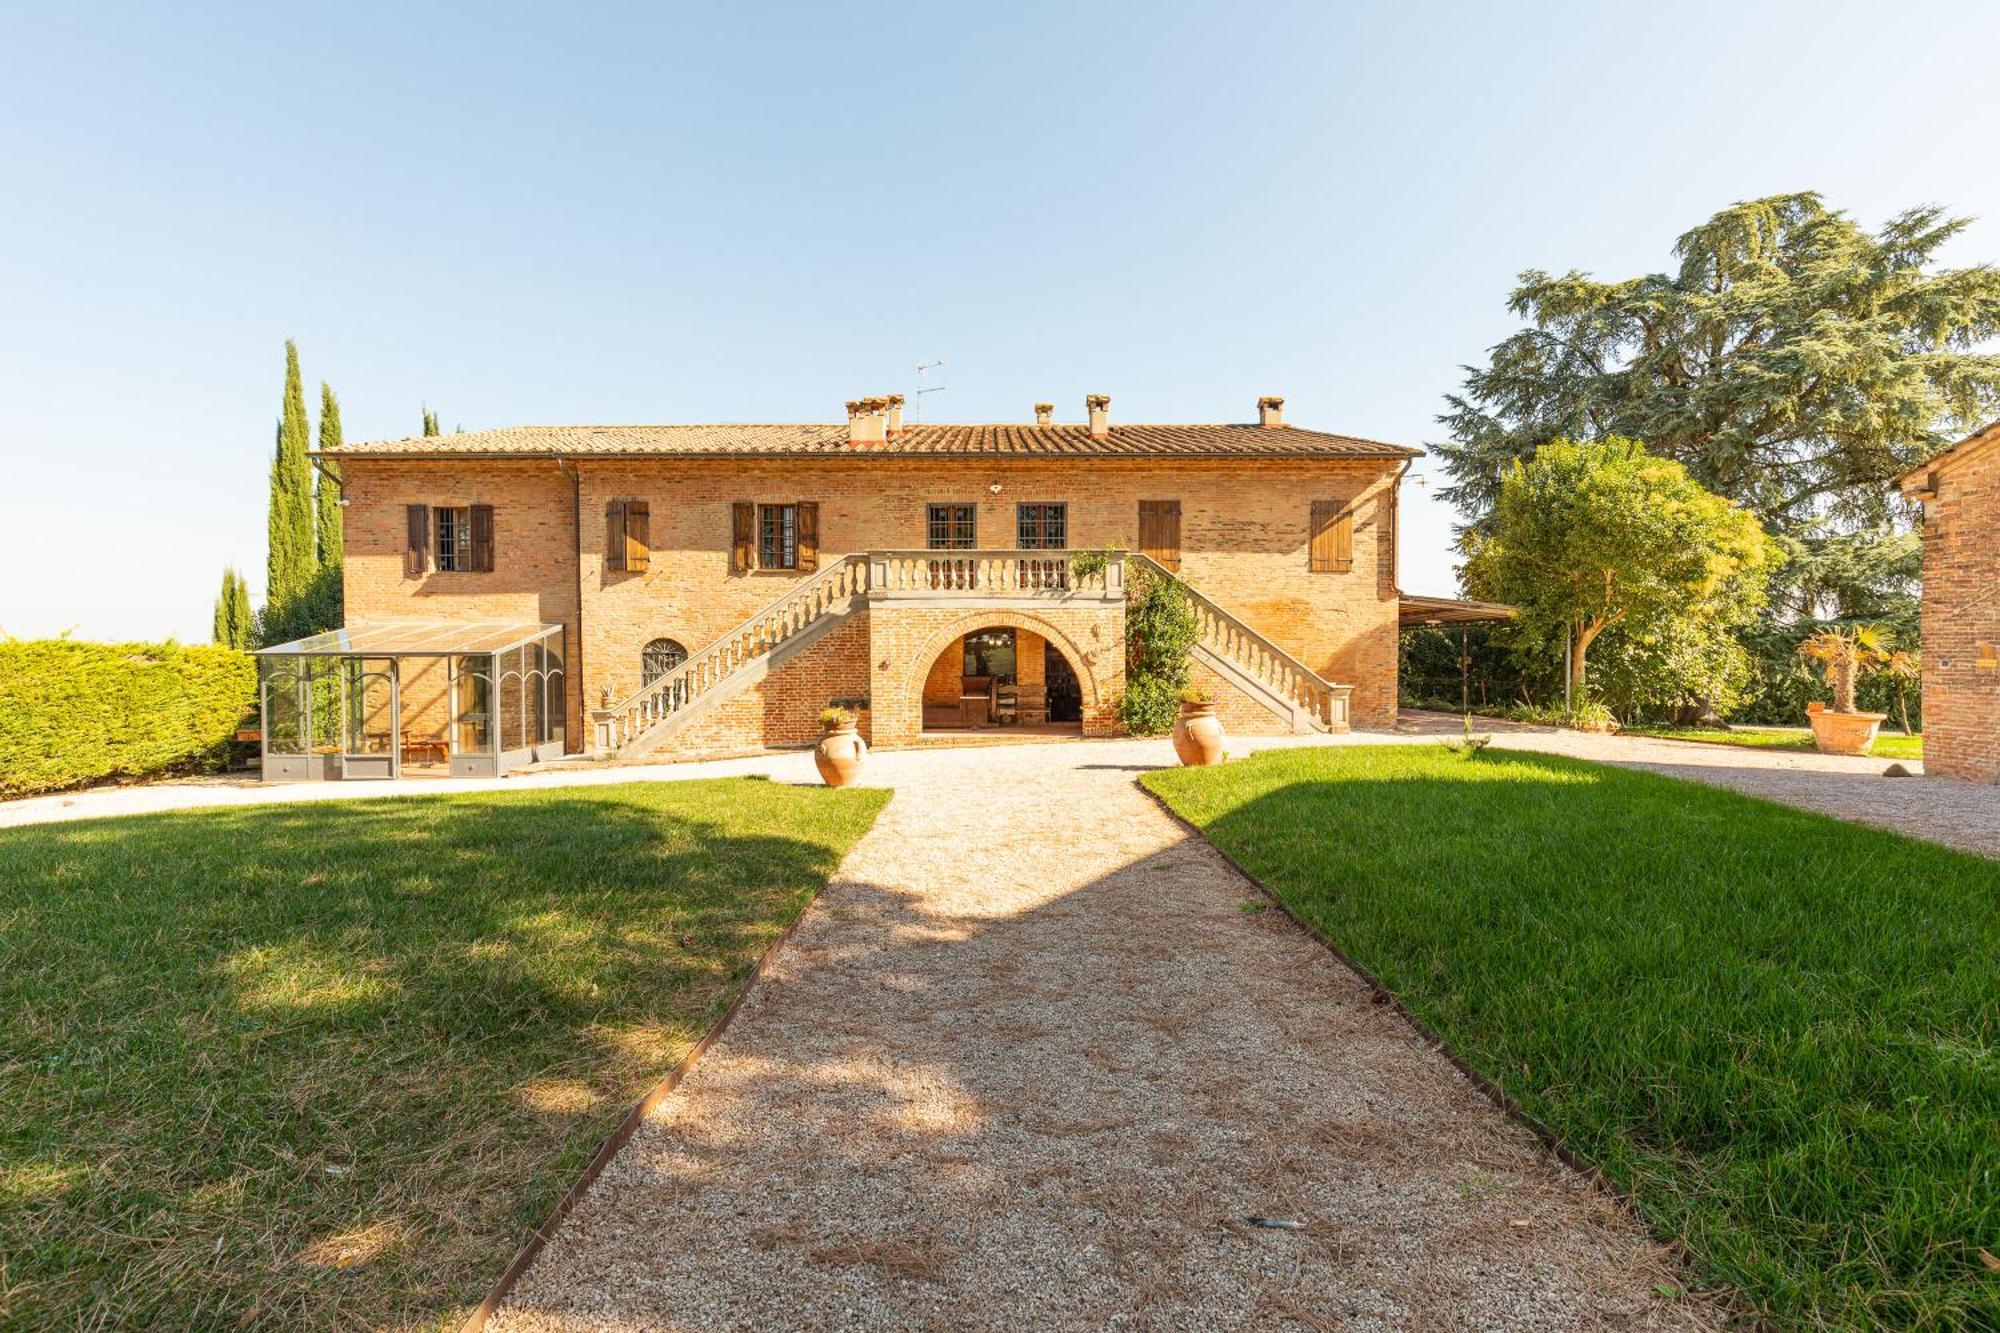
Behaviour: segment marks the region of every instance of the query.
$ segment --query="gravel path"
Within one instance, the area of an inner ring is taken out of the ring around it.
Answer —
[[[1158,742],[877,755],[870,777],[898,791],[722,1040],[609,1167],[515,1291],[497,1331],[785,1328],[1679,1328],[1702,1326],[1703,1314],[1654,1292],[1671,1270],[1628,1215],[1551,1159],[1278,912],[1243,910],[1254,892],[1133,785],[1134,770],[1159,763]],[[1260,1229],[1251,1216],[1295,1222],[1298,1229]]]

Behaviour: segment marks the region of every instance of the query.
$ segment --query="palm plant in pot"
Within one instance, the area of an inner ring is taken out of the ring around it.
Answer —
[[[867,744],[858,734],[858,715],[852,710],[837,706],[831,706],[821,711],[817,718],[825,732],[814,752],[815,765],[827,786],[836,788],[848,785],[857,777],[867,756]]]
[[[1220,763],[1224,756],[1225,733],[1214,704],[1206,693],[1198,688],[1188,687],[1178,693],[1179,710],[1171,734],[1175,752],[1184,766],[1205,766]]]
[[[1886,714],[1859,711],[1856,701],[1857,684],[1862,675],[1881,668],[1891,660],[1885,636],[1879,628],[1871,626],[1833,627],[1817,631],[1800,645],[1800,654],[1820,664],[1834,697],[1832,708],[1808,707],[1808,718],[1820,753],[1858,756],[1867,753]]]

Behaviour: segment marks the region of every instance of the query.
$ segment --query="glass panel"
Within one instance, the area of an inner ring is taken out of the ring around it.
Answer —
[[[549,671],[547,678],[545,728],[544,741],[560,746],[565,742],[567,707],[565,675],[557,665]]]
[[[345,664],[347,673],[346,685],[347,717],[344,753],[357,756],[384,756],[392,753],[394,738],[394,693],[389,673],[390,663],[383,659],[348,659]]]
[[[927,507],[927,543],[930,549],[972,549],[975,545],[974,507],[968,504],[932,504]]]
[[[437,540],[435,559],[436,568],[441,571],[462,571],[471,569],[470,548],[470,511],[466,508],[437,507],[433,510]]]
[[[306,708],[305,729],[309,752],[317,754],[338,754],[342,743],[342,685],[343,659],[316,658],[303,660],[302,673],[305,677]]]
[[[1017,545],[1023,549],[1061,549],[1067,544],[1066,504],[1060,503],[1020,504],[1017,509]]]
[[[767,568],[795,568],[797,564],[797,505],[765,505],[760,507],[760,566]]]
[[[547,671],[544,665],[546,654],[540,645],[532,645],[526,652],[528,669],[524,674],[522,722],[523,744],[529,746],[538,745],[546,740],[546,703]]]
[[[303,754],[304,725],[301,680],[295,670],[288,666],[268,673],[265,679],[262,723],[266,749],[269,754],[293,756]]]
[[[550,639],[560,652],[561,627],[535,622],[465,621],[403,621],[352,626],[329,631],[258,651],[257,655],[270,662],[301,656],[382,656],[394,654],[445,655],[491,653],[538,640]]]
[[[491,655],[461,656],[453,659],[453,701],[454,707],[453,754],[471,754],[491,753],[493,746],[493,685],[490,673],[493,663]]]

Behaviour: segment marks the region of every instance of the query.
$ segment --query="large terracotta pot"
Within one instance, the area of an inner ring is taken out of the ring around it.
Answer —
[[[1821,753],[1840,755],[1865,755],[1869,749],[1886,714],[1863,712],[1842,713],[1827,709],[1808,709],[1808,715],[1817,748]]]
[[[829,728],[815,749],[814,756],[816,767],[827,786],[836,788],[848,785],[858,776],[867,754],[867,746],[853,723]]]
[[[1171,733],[1174,749],[1181,762],[1187,766],[1206,766],[1223,762],[1225,734],[1213,703],[1183,703]]]

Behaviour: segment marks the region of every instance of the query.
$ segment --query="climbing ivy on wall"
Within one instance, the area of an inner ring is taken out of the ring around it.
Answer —
[[[1188,686],[1197,627],[1185,590],[1177,581],[1134,566],[1128,567],[1126,621],[1126,688],[1118,703],[1122,721],[1132,735],[1159,735],[1171,729],[1177,715],[1180,692]]]

